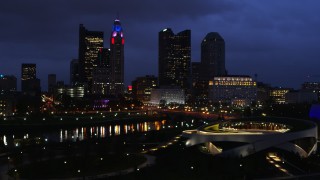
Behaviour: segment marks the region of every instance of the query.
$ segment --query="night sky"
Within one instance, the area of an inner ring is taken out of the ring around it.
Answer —
[[[320,81],[320,34],[320,1],[315,0],[224,0],[107,0],[0,0],[0,73],[9,75],[14,74],[19,80],[21,76],[21,63],[37,63],[37,77],[41,79],[43,91],[47,89],[47,74],[52,73],[57,74],[57,79],[69,83],[69,65],[71,60],[78,57],[78,38],[79,24],[83,23],[88,30],[105,31],[105,47],[109,47],[109,38],[113,22],[118,12],[124,31],[125,43],[125,83],[129,85],[136,76],[157,75],[158,53],[158,32],[165,28],[170,27],[176,33],[189,28],[192,34],[192,61],[200,61],[200,43],[208,32],[219,32],[226,42],[226,67],[229,74],[258,75],[258,80],[276,86],[299,88],[304,81]],[[17,86],[20,87],[20,79]]]

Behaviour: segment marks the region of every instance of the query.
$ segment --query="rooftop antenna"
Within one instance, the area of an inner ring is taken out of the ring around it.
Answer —
[[[120,20],[119,19],[119,12],[117,11],[116,19]]]

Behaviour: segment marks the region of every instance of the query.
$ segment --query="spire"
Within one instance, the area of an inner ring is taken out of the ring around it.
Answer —
[[[119,20],[119,12],[117,10],[116,19],[117,20]]]

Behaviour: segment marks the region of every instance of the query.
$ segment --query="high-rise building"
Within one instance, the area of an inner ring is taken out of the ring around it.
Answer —
[[[116,19],[114,22],[111,34],[110,41],[111,59],[110,57],[111,62],[112,82],[113,85],[112,94],[116,95],[119,94],[123,94],[124,90],[124,43],[124,38],[123,29],[121,25],[120,20]]]
[[[80,24],[79,31],[79,58],[78,56],[79,62],[79,74],[80,82],[86,85],[87,87],[87,92],[91,94],[92,82],[92,73],[95,66],[96,68],[97,63],[97,59],[99,50],[104,47],[103,46],[103,32],[97,31],[90,31],[86,29],[83,25],[84,24]]]
[[[155,88],[157,86],[158,82],[157,77],[156,77],[152,75],[146,75],[148,76],[141,77],[137,77],[132,83],[132,92],[134,99],[136,99],[140,101],[145,103],[149,101],[150,101],[151,95],[151,90]]]
[[[159,86],[175,86],[180,87],[184,89],[188,89],[189,87],[190,72],[191,50],[191,30],[186,30],[182,31],[175,35],[169,27],[159,32],[159,55],[158,64]]]
[[[54,88],[56,85],[56,74],[49,74],[48,77],[48,92],[52,94],[54,92]]]
[[[79,63],[78,59],[73,59],[70,63],[70,85],[72,86],[78,84],[79,84],[80,80],[79,82]]]
[[[203,75],[202,75],[204,79],[208,80],[212,80],[216,76],[222,76],[226,75],[225,62],[225,42],[223,38],[221,37],[219,33],[215,32],[209,32],[203,40],[201,44],[201,62]]]
[[[111,78],[111,68],[110,59],[111,53],[110,49],[104,48],[103,48],[99,50],[97,62],[97,67],[94,68],[93,73],[93,80],[92,93],[95,94],[106,95],[110,95],[113,88]]]

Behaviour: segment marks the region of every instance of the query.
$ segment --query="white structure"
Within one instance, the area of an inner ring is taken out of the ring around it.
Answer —
[[[177,88],[161,88],[157,89],[152,89],[151,92],[151,97],[150,104],[153,105],[159,105],[159,104],[163,103],[167,105],[172,103],[177,104],[185,104],[185,93],[183,89]]]
[[[317,125],[310,121],[287,118],[260,118],[258,119],[249,119],[225,121],[204,126],[194,130],[188,130],[183,132],[183,136],[187,138],[186,146],[191,146],[200,144],[204,144],[202,150],[210,154],[228,157],[244,157],[269,148],[273,147],[289,151],[297,154],[301,157],[307,157],[311,154],[316,152],[317,148]],[[237,147],[226,149],[222,147],[223,142],[234,142]],[[215,145],[218,141],[221,147]]]

